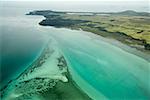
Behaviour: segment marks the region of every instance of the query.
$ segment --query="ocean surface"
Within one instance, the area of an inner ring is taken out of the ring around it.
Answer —
[[[12,8],[6,7],[1,7],[0,14],[0,24],[1,48],[1,54],[0,52],[1,60],[1,75],[0,86],[2,86],[5,84],[17,74],[18,75],[21,71],[25,70],[28,65],[33,62],[41,51],[46,41],[45,37],[41,34],[43,33],[39,33],[37,29],[36,29],[35,31],[35,27],[37,28],[38,24],[38,23],[42,18],[43,17],[25,16],[25,15],[28,11],[25,9],[20,8],[20,9],[13,7]]]
[[[39,26],[38,23],[44,18],[40,16],[28,16],[24,14],[35,9],[31,7],[20,7],[18,3],[14,6],[7,6],[1,5],[0,10],[1,14],[0,19],[1,51],[1,78],[0,85],[2,86],[7,83],[11,79],[16,77],[28,67],[38,56],[47,42],[50,37],[54,39],[58,42],[59,46],[63,53],[68,64],[69,69],[73,78],[79,87],[86,93],[95,100],[99,100],[101,98],[118,98],[143,99],[148,99],[150,95],[149,76],[150,68],[150,62],[141,57],[135,55],[123,49],[116,45],[112,44],[113,41],[110,41],[102,37],[93,34],[88,32],[72,30],[63,28],[59,28]],[[139,52],[134,49],[127,47],[132,52]]]

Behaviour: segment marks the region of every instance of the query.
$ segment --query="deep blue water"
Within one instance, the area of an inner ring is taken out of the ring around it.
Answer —
[[[28,67],[28,66],[38,55],[41,51],[43,46],[44,46],[46,40],[42,34],[36,30],[33,29],[33,27],[37,27],[38,26],[38,22],[42,19],[42,17],[26,16],[25,13],[27,13],[28,9],[23,8],[11,7],[13,8],[5,7],[0,7],[2,8],[1,11],[0,21],[1,21],[0,25],[1,45],[1,50],[0,54],[1,58],[1,75],[0,86],[1,86],[5,85],[8,81],[14,78],[20,73]],[[34,18],[34,22],[33,20]]]

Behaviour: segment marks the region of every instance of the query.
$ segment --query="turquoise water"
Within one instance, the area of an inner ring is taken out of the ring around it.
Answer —
[[[140,57],[130,53],[120,48],[116,45],[112,45],[113,41],[108,41],[102,37],[98,37],[94,34],[85,32],[66,29],[61,29],[49,27],[43,27],[38,25],[38,23],[43,17],[32,16],[28,16],[22,15],[30,10],[24,8],[17,10],[15,10],[19,8],[8,9],[4,9],[12,14],[6,13],[6,16],[1,16],[0,19],[2,23],[0,27],[1,27],[1,35],[3,36],[2,43],[2,54],[1,52],[2,58],[2,78],[1,82],[8,81],[12,76],[16,76],[24,70],[37,56],[41,50],[46,41],[50,37],[56,40],[66,59],[72,76],[75,81],[82,90],[86,92],[89,96],[97,100],[104,98],[118,99],[122,98],[127,99],[146,99],[150,98],[150,87],[149,83],[150,77],[149,73],[150,71],[150,62]],[[136,53],[140,53],[139,52],[130,48],[129,51]],[[16,14],[18,10],[18,14]]]
[[[136,99],[147,99],[149,98],[150,88],[149,79],[150,65],[149,61],[144,60],[144,59],[125,51],[118,47],[104,41],[106,40],[100,37],[95,39],[91,34],[86,32],[80,31],[76,31],[65,29],[56,30],[55,28],[46,28],[41,30],[46,30],[50,33],[46,33],[54,37],[58,42],[67,60],[74,79],[75,79],[78,84],[84,91],[89,91],[88,95],[92,94],[93,90],[88,90],[89,85],[90,86],[98,93],[92,98],[99,99],[100,99],[99,95],[102,95],[107,98],[111,98],[115,99],[119,98]],[[81,80],[85,82],[81,82],[81,81]]]

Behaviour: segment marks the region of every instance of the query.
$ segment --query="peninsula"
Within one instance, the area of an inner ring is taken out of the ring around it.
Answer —
[[[30,12],[26,15],[41,15],[45,17],[46,18],[39,23],[39,24],[45,26],[63,27],[73,29],[81,29],[85,31],[91,32],[104,37],[109,38],[115,39],[129,46],[137,49],[145,53],[150,53],[150,13],[144,12],[137,12],[130,10],[125,11],[121,12],[114,13],[110,12],[111,13],[99,12],[65,12],[46,10],[41,10],[37,11]]]

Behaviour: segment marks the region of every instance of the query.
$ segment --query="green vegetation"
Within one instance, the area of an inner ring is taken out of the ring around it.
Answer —
[[[105,16],[101,15],[100,17],[100,15],[94,16],[88,16],[72,15],[65,15],[67,16],[63,16],[67,19],[80,20],[78,19],[83,20],[92,21],[85,24],[80,24],[83,26],[85,26],[96,29],[100,28],[109,32],[120,32],[132,37],[136,39],[143,40],[147,41],[146,42],[146,43],[150,43],[150,20],[149,22],[150,18],[149,17],[137,16]],[[79,28],[79,25],[78,26]]]
[[[104,37],[112,38],[120,41],[132,47],[139,49],[139,50],[149,52],[150,48],[150,14],[148,13],[143,12],[127,11],[115,13],[93,13],[91,11],[89,15],[85,14],[88,12],[77,12],[70,14],[67,12],[59,12],[49,11],[45,10],[47,11],[38,11],[30,12],[29,15],[42,15],[46,17],[47,18],[38,24],[46,26],[65,27],[73,29],[81,29],[85,31],[87,31],[100,35]]]

